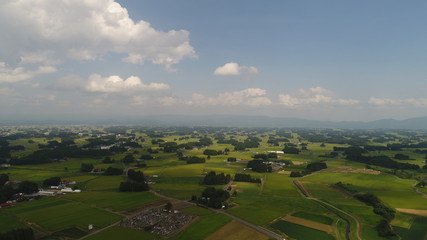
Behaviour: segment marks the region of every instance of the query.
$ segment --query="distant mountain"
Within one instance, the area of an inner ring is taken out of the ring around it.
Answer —
[[[295,128],[333,128],[356,129],[414,129],[427,130],[427,116],[403,120],[385,119],[367,122],[357,121],[323,121],[294,118],[285,118],[262,116],[230,115],[197,115],[193,116],[179,115],[153,115],[149,116],[137,116],[116,118],[111,116],[105,117],[87,118],[89,119],[68,118],[68,120],[54,119],[50,118],[50,120],[22,118],[26,120],[0,119],[0,125],[51,125],[56,124],[71,125],[80,124],[95,125],[99,124],[106,125],[132,125],[155,126],[201,126],[224,127],[272,127]]]
[[[326,121],[310,120],[294,118],[282,118],[263,116],[250,116],[228,115],[216,115],[194,116],[170,115],[165,115],[163,116],[153,116],[145,117],[140,119],[140,124],[146,125],[190,126],[197,126],[238,127],[278,127],[301,128],[335,128],[358,129],[414,129],[427,130],[427,116],[425,117],[414,118],[403,120],[386,119],[368,122],[356,121],[342,121],[338,122],[330,121]]]

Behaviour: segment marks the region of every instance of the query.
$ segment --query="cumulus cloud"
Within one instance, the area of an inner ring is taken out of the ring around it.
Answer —
[[[379,98],[371,97],[368,102],[370,104],[378,106],[393,106],[410,105],[422,107],[427,107],[427,98],[413,98],[397,99],[383,98]]]
[[[169,85],[162,83],[154,83],[144,84],[139,77],[132,76],[126,79],[122,79],[121,77],[117,76],[102,77],[101,75],[97,74],[92,74],[89,78],[87,83],[84,88],[87,92],[97,92],[110,93],[132,91],[136,91],[140,90],[145,91],[158,91],[170,89]]]
[[[65,76],[59,79],[53,87],[57,89],[68,90],[77,90],[96,93],[127,93],[125,92],[133,93],[139,91],[153,92],[154,91],[162,91],[170,89],[170,85],[163,83],[151,83],[145,84],[140,78],[135,76],[131,76],[125,79],[119,76],[115,75],[104,77],[98,74],[92,74],[86,79],[80,76],[76,75],[71,75]]]
[[[227,63],[224,65],[215,69],[214,74],[215,75],[229,76],[245,74],[252,75],[254,75],[258,73],[258,69],[256,67],[250,66],[240,66],[239,64],[234,62],[229,62],[231,63]]]
[[[192,95],[192,99],[187,102],[187,105],[196,106],[246,106],[255,107],[271,105],[272,101],[266,96],[266,90],[258,88],[250,88],[239,91],[221,93],[215,97],[207,97],[201,94],[196,93]]]
[[[359,103],[359,100],[348,99],[344,99],[334,98],[332,92],[326,89],[319,87],[314,87],[316,88],[301,89],[294,93],[289,94],[285,94],[279,95],[279,104],[291,108],[296,108],[300,106],[309,106],[321,104],[345,105],[354,105]]]
[[[47,0],[4,0],[0,9],[0,31],[2,35],[0,42],[0,50],[3,56],[11,56],[11,59],[20,58],[22,63],[41,63],[48,64],[59,63],[65,58],[80,60],[94,60],[109,52],[125,55],[122,60],[132,63],[141,63],[149,61],[155,64],[161,64],[169,68],[186,57],[196,57],[195,51],[189,42],[189,32],[185,30],[172,30],[165,32],[154,29],[147,21],[134,21],[129,15],[127,10],[113,0],[81,0],[77,1],[57,0],[53,1]]]
[[[49,66],[41,66],[37,68],[39,69],[33,70],[28,70],[22,67],[13,68],[8,65],[4,62],[0,62],[0,83],[11,83],[23,81],[28,80],[38,75],[46,74],[55,72],[57,70],[53,67]]]

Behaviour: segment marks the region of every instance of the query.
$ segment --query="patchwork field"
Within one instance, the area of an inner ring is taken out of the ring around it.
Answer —
[[[328,234],[323,231],[318,230],[293,223],[286,221],[280,220],[270,225],[271,227],[280,231],[284,233],[288,236],[295,239],[302,240],[310,240],[314,239],[325,240],[331,240],[335,239],[333,236]]]

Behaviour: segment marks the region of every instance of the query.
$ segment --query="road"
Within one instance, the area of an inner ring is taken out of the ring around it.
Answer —
[[[341,219],[346,222],[346,230],[345,232],[346,240],[350,240],[351,223],[349,219],[345,217],[344,218],[343,214],[351,218],[355,221],[356,225],[356,235],[359,240],[361,240],[361,238],[359,234],[360,230],[360,225],[356,218],[340,209],[328,203],[318,199],[311,196],[301,183],[297,180],[294,180],[293,183],[301,193],[302,195],[308,199],[315,201],[322,206],[332,213],[337,216]]]

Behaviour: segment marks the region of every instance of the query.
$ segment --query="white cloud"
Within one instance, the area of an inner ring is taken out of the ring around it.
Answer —
[[[11,83],[23,81],[31,79],[36,76],[39,75],[51,73],[55,72],[57,70],[53,67],[49,66],[41,66],[37,68],[39,69],[33,70],[28,70],[22,67],[13,68],[9,66],[4,62],[0,62],[0,83]]]
[[[150,83],[146,84],[142,82],[140,78],[135,76],[131,76],[126,79],[119,76],[115,75],[104,77],[98,74],[92,74],[86,79],[81,77],[77,75],[68,75],[58,79],[56,83],[53,87],[57,89],[68,90],[77,90],[89,92],[106,93],[133,93],[137,91],[153,92],[158,91],[162,91],[170,89],[170,85],[163,83]]]
[[[371,97],[368,102],[370,104],[378,106],[393,106],[412,105],[422,107],[427,107],[427,98],[413,98],[397,99],[383,98],[379,98]]]
[[[138,91],[158,91],[170,89],[169,85],[162,83],[154,83],[144,84],[139,77],[132,76],[126,79],[122,79],[120,76],[115,76],[103,77],[97,74],[93,74],[89,77],[88,81],[84,87],[84,90],[91,92],[96,92],[113,93],[117,92]]]
[[[252,107],[267,106],[272,104],[272,102],[266,95],[266,90],[257,88],[250,88],[239,91],[221,93],[215,97],[207,97],[201,94],[196,93],[192,95],[191,100],[187,102],[187,105],[198,106],[248,106]]]
[[[359,100],[347,99],[339,99],[332,97],[333,93],[326,89],[319,87],[314,87],[316,88],[301,89],[294,93],[289,94],[285,94],[279,95],[279,104],[291,108],[296,108],[302,106],[311,106],[320,104],[343,105],[354,105],[359,103]]]
[[[0,31],[2,35],[0,42],[0,52],[4,56],[11,56],[10,62],[20,58],[22,63],[40,63],[49,64],[58,63],[65,58],[80,60],[94,60],[109,52],[126,55],[123,60],[132,63],[141,63],[149,61],[155,64],[161,64],[169,68],[186,57],[196,57],[195,51],[189,42],[189,32],[185,30],[173,30],[166,32],[156,30],[146,21],[135,21],[131,19],[126,9],[113,0],[81,0],[77,1],[59,0],[52,1],[48,0],[4,0],[0,9]]]
[[[216,69],[215,68],[214,75],[216,75],[230,76],[237,75],[246,74],[250,75],[254,75],[258,73],[258,69],[256,67],[250,66],[240,66],[238,63],[232,62],[228,63]]]

